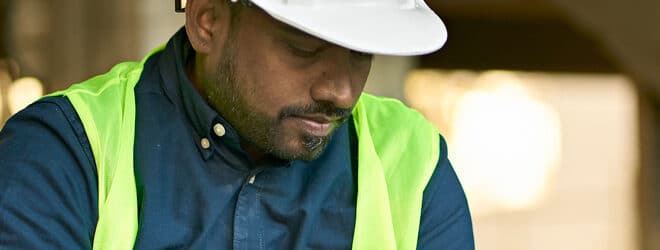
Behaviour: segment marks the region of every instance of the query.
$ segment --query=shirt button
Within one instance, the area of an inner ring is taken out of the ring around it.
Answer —
[[[215,134],[219,137],[220,137],[224,136],[226,132],[224,126],[219,123],[218,123],[214,125],[213,129]]]
[[[202,148],[205,149],[209,149],[210,147],[210,141],[206,138],[202,138],[200,143],[201,143]]]

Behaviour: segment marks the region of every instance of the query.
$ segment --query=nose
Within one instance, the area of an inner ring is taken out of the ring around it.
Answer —
[[[314,100],[318,102],[328,102],[333,104],[339,108],[349,108],[353,106],[360,92],[359,83],[353,82],[359,78],[353,75],[358,73],[353,67],[351,61],[351,54],[350,50],[344,48],[336,47],[326,51],[319,66],[321,73],[311,88],[311,95]]]

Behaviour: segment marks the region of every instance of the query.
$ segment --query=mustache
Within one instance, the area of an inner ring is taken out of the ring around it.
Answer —
[[[311,104],[299,106],[288,106],[283,108],[279,115],[279,120],[292,116],[302,116],[310,114],[323,114],[331,117],[335,117],[342,121],[348,118],[351,114],[353,108],[339,108],[334,105],[330,103],[324,103],[316,102]]]

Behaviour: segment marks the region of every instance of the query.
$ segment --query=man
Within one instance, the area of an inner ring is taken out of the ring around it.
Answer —
[[[447,158],[446,144],[431,125],[417,113],[392,100],[362,94],[373,53],[403,55],[423,54],[439,49],[446,37],[441,20],[421,1],[357,1],[255,0],[236,3],[223,0],[189,0],[186,7],[186,25],[169,42],[139,63],[121,63],[107,73],[40,100],[10,119],[0,135],[0,248],[53,249],[361,249],[474,249],[471,221],[464,194]]]

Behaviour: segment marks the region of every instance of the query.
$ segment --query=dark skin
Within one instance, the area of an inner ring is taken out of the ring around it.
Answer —
[[[242,139],[242,146],[255,162],[270,156],[287,160],[313,160],[321,154],[336,128],[345,122],[363,90],[371,65],[371,55],[355,52],[309,35],[274,19],[256,6],[242,7],[237,12],[237,4],[224,0],[189,0],[186,9],[186,30],[192,46],[196,52],[195,65],[188,65],[190,79],[208,103],[235,127]]]

